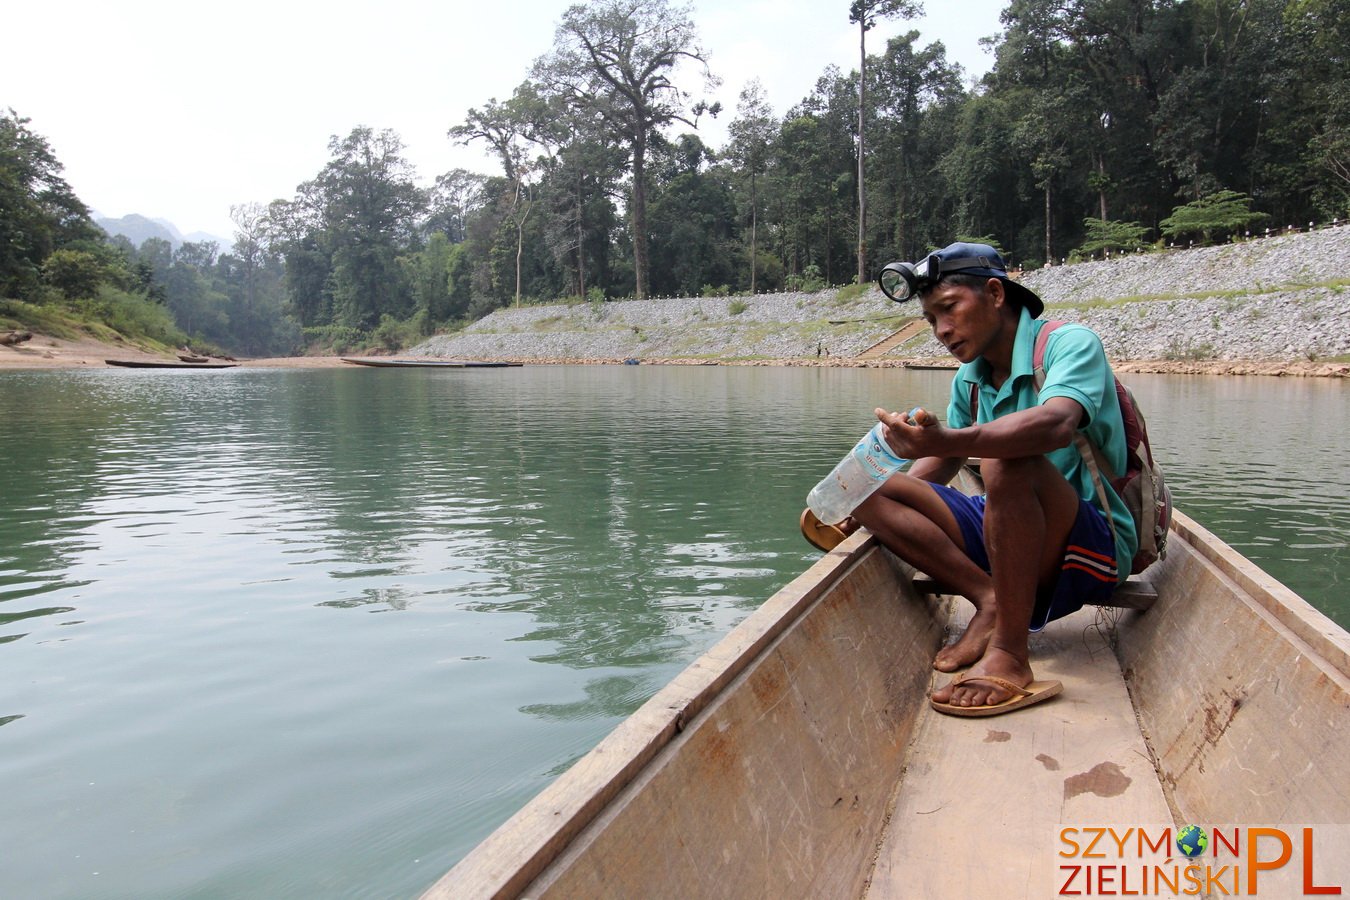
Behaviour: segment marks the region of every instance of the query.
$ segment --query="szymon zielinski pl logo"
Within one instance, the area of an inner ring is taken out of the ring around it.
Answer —
[[[1204,826],[1191,824],[1177,829],[1167,826],[1062,826],[1058,832],[1058,896],[1129,896],[1152,897],[1185,896],[1264,896],[1273,898],[1342,895],[1344,885],[1350,888],[1350,825],[1250,826]]]

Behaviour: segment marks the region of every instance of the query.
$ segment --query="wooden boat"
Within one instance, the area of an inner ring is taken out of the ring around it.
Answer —
[[[521,363],[489,361],[458,361],[427,358],[423,359],[363,358],[348,358],[342,357],[341,361],[352,364],[375,367],[400,368],[490,368],[521,367]]]
[[[135,368],[193,369],[218,369],[235,367],[238,363],[224,362],[215,363],[209,362],[198,363],[194,362],[184,362],[106,359],[105,364],[113,366]]]
[[[1136,596],[1157,595],[1147,610],[1081,610],[1031,637],[1037,677],[1062,679],[1065,692],[1052,701],[996,718],[964,719],[934,713],[925,699],[937,677],[930,666],[952,612],[969,604],[924,591],[924,580],[863,531],[855,534],[766,602],[431,887],[425,897],[828,897],[1000,898],[1112,893],[1066,882],[1065,864],[1095,862],[1065,857],[1065,828],[1079,828],[1078,850],[1087,846],[1087,828],[1150,826],[1149,839],[1186,824],[1350,823],[1350,755],[1336,745],[1350,723],[1350,635],[1192,520],[1177,513],[1166,559],[1146,571]],[[1349,828],[1342,827],[1338,847],[1317,846],[1320,887],[1325,864],[1350,860]],[[1266,894],[1290,897],[1264,873]],[[1260,852],[1266,863],[1280,851],[1276,845]],[[1298,880],[1297,845],[1289,877]]]
[[[177,354],[179,360],[186,363],[191,363],[198,364],[211,362],[209,358],[195,355],[179,353],[181,354]]]

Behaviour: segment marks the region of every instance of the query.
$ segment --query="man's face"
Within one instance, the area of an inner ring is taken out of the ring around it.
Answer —
[[[991,279],[980,289],[945,281],[924,292],[920,298],[924,318],[931,326],[935,336],[957,360],[965,364],[983,355],[998,337],[1005,324],[999,310],[1007,299],[1002,284],[998,279]]]

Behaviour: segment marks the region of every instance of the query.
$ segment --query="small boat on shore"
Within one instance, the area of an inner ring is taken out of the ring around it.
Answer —
[[[177,362],[165,361],[127,360],[106,359],[105,364],[112,366],[134,368],[179,369],[219,369],[235,367],[238,363],[228,362],[191,362],[181,361]]]
[[[595,897],[1031,898],[1093,893],[1092,871],[1117,861],[1112,880],[1150,875],[1138,858],[1118,859],[1105,829],[1134,827],[1160,854],[1150,895],[1164,896],[1187,865],[1251,864],[1246,826],[1287,827],[1295,860],[1282,874],[1298,885],[1300,858],[1308,859],[1304,877],[1335,885],[1350,856],[1349,827],[1316,823],[1350,823],[1350,757],[1339,745],[1350,726],[1350,634],[1195,522],[1177,513],[1165,558],[1132,581],[1116,608],[1087,607],[1031,636],[1036,677],[1062,680],[1062,696],[995,719],[958,718],[931,711],[927,694],[950,676],[933,673],[932,658],[967,606],[892,555],[864,530],[853,535],[768,600],[426,891],[426,898]],[[1192,824],[1213,829],[1209,857],[1192,859],[1180,836]],[[1269,894],[1286,896],[1271,872],[1259,871]],[[1082,853],[1094,832],[1106,857]],[[1273,841],[1259,857],[1272,864],[1280,849]]]
[[[522,363],[488,361],[459,361],[428,358],[422,359],[366,358],[353,358],[341,357],[342,362],[363,366],[393,368],[496,368],[521,367]]]

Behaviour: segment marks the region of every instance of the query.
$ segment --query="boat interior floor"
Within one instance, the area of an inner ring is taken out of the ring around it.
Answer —
[[[1060,830],[1065,827],[1170,825],[1173,820],[1127,690],[1119,662],[1109,643],[1111,612],[1089,607],[1055,622],[1031,637],[1032,666],[1038,679],[1059,679],[1064,692],[1054,700],[996,717],[982,719],[923,714],[907,752],[904,771],[879,849],[867,894],[869,898],[1054,897],[1063,883]],[[969,604],[957,599],[948,638],[963,628]],[[934,672],[933,687],[943,685],[952,675]]]

